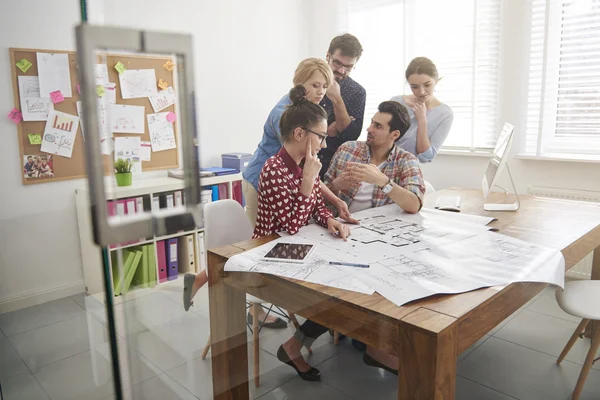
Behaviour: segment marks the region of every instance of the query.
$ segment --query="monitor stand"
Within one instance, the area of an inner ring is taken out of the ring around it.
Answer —
[[[510,170],[508,163],[506,165],[506,169],[508,173],[510,180],[513,192],[517,200],[513,203],[502,204],[492,203],[484,203],[484,210],[489,211],[517,211],[520,207],[520,203],[519,198]],[[509,191],[497,185],[494,185],[504,190],[505,194],[510,194]]]

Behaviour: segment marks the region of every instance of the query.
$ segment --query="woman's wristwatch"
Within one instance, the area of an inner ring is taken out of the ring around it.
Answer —
[[[388,194],[392,191],[393,187],[392,181],[393,180],[389,179],[388,183],[382,187],[381,186],[381,191],[382,189],[383,193],[387,195]]]

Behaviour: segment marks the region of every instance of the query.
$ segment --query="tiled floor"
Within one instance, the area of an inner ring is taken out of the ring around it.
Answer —
[[[0,379],[5,400],[71,399],[108,400],[115,398],[103,306],[92,298],[83,294],[0,316]],[[552,290],[546,290],[462,354],[458,359],[456,398],[462,400],[552,399],[567,400],[574,387],[589,346],[589,340],[579,340],[561,365],[556,365],[555,360],[579,321],[561,311],[556,304]],[[207,400],[212,398],[211,362],[200,358],[209,334],[209,323],[207,289],[203,287],[196,300],[196,306],[188,313],[184,312],[180,303],[181,291],[179,281],[159,288],[155,293],[115,306],[117,320],[128,319],[127,327],[119,326],[117,332],[124,386],[131,389],[127,399],[163,400],[168,399]],[[346,341],[335,347],[329,334],[323,335],[313,346],[314,354],[305,358],[322,371],[322,383],[303,382],[291,368],[280,363],[275,356],[278,346],[293,334],[292,324],[283,331],[262,330],[260,341],[260,388],[250,383],[251,398],[265,400],[304,399],[353,400],[396,399],[396,377],[384,371],[364,366],[360,354]],[[582,399],[600,399],[600,363],[596,363],[587,380]],[[249,345],[249,372],[253,376],[253,347]]]

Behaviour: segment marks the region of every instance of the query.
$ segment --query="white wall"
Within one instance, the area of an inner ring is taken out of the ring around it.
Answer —
[[[293,72],[298,62],[308,55],[306,8],[301,0],[277,1],[218,0],[204,1],[174,0],[168,2],[153,0],[104,0],[104,24],[193,34],[195,47],[196,82],[202,162],[204,166],[220,164],[220,154],[234,151],[253,152],[262,134],[262,126],[270,110],[292,85]],[[83,180],[23,186],[20,177],[21,164],[15,127],[8,118],[0,118],[0,129],[4,141],[0,149],[0,158],[2,165],[0,207],[0,311],[9,309],[15,301],[42,292],[50,292],[47,298],[83,291],[82,273],[74,198],[74,190],[87,184]],[[0,81],[6,89],[0,95],[0,109],[5,115],[14,107],[8,47],[75,50],[73,27],[80,22],[79,0],[22,0],[9,3],[0,14],[0,25],[4,34],[0,36]]]

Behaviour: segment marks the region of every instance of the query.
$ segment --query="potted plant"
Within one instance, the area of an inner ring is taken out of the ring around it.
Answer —
[[[132,165],[130,161],[120,158],[116,160],[114,165],[116,181],[118,186],[130,186],[132,183],[132,176],[131,169]]]

